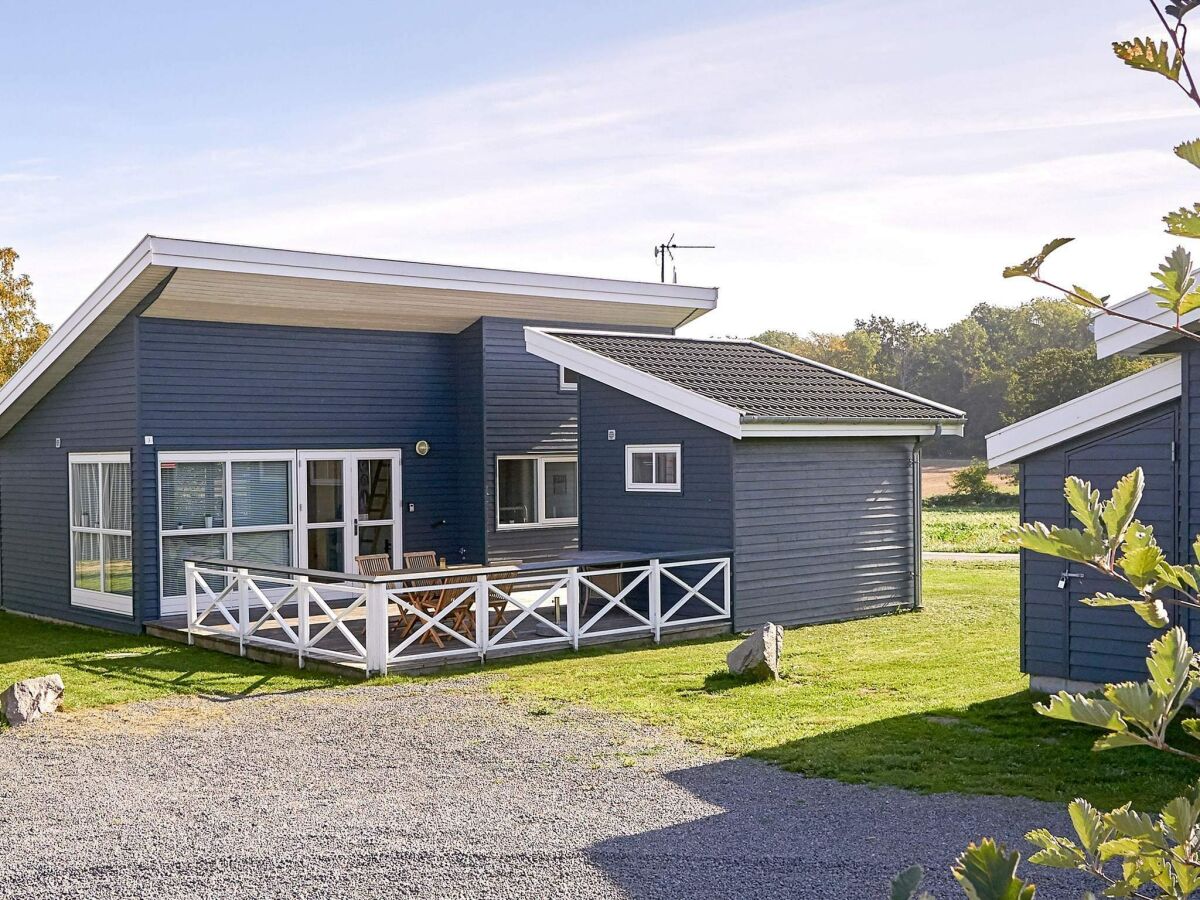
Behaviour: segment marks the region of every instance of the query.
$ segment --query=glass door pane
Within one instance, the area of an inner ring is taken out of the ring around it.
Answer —
[[[341,572],[347,571],[345,549],[346,540],[344,459],[310,459],[305,462],[306,528],[307,568]]]
[[[395,484],[398,468],[398,460],[390,455],[385,457],[363,455],[356,458],[355,463],[357,496],[356,545],[356,555],[388,554],[395,563],[394,535],[395,517]]]

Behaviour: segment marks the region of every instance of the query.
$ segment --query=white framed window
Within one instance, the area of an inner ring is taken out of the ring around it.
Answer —
[[[578,391],[578,373],[561,365],[559,367],[559,385],[560,391]]]
[[[295,561],[295,495],[294,484],[295,452],[265,451],[212,452],[163,453],[159,455],[160,586],[162,599],[176,598],[185,594],[184,563],[185,558],[220,558],[287,566]]]
[[[578,524],[578,456],[527,456],[499,456],[496,461],[496,488],[497,528],[504,529],[573,525]]]
[[[681,492],[681,444],[662,444],[660,445],[626,445],[625,454],[626,491]]]
[[[132,598],[132,532],[130,454],[126,453],[73,453],[69,455],[69,496],[71,579],[71,605],[129,616],[133,615]]]

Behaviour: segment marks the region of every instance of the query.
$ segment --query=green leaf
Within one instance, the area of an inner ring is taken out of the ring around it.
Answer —
[[[1105,307],[1111,295],[1100,297],[1079,285],[1074,284],[1071,291],[1067,293],[1066,299],[1074,304],[1088,308],[1101,308]]]
[[[1092,564],[1106,555],[1104,543],[1095,536],[1084,533],[1074,529],[1050,528],[1040,523],[1024,523],[1009,531],[1004,536],[1006,541],[1029,550],[1064,559]]]
[[[1091,483],[1071,475],[1064,482],[1064,495],[1075,519],[1083,525],[1086,533],[1100,536],[1102,532],[1102,522],[1100,513],[1101,505],[1099,491],[1092,488]]]
[[[983,839],[979,845],[972,844],[958,857],[952,871],[969,900],[1033,900],[1036,889],[1016,877],[1016,869],[1021,857],[1016,851],[1008,853],[991,839]]]
[[[1164,628],[1169,624],[1169,617],[1163,602],[1157,599],[1143,600],[1120,597],[1109,593],[1096,595],[1081,602],[1087,605],[1098,608],[1128,606],[1148,624],[1153,627]]]
[[[1140,37],[1129,41],[1113,42],[1112,47],[1117,57],[1131,67],[1143,71],[1155,72],[1173,81],[1178,81],[1183,57],[1177,52],[1172,58],[1166,40],[1156,43],[1152,37],[1148,37],[1143,41]]]
[[[1180,691],[1193,674],[1192,669],[1195,657],[1194,652],[1188,644],[1186,635],[1183,629],[1177,626],[1171,629],[1151,643],[1149,655],[1146,664],[1151,676],[1149,684],[1151,689],[1164,696],[1172,696]]]
[[[1090,804],[1082,798],[1078,798],[1069,804],[1068,811],[1073,825],[1080,840],[1080,844],[1087,853],[1094,855],[1102,842],[1106,839],[1109,830],[1103,823],[1100,813]]]
[[[1064,691],[1051,696],[1047,704],[1035,704],[1034,710],[1045,717],[1089,725],[1111,731],[1122,732],[1127,730],[1127,725],[1116,706],[1106,699],[1091,697],[1080,694],[1071,695]]]
[[[1159,719],[1167,710],[1167,700],[1157,689],[1153,682],[1128,682],[1109,684],[1104,686],[1104,695],[1118,710],[1126,723],[1139,723],[1148,732],[1155,729]]]
[[[1180,724],[1184,731],[1190,736],[1195,739],[1200,740],[1200,719],[1192,718],[1181,720]]]
[[[1116,732],[1097,739],[1093,744],[1092,749],[1097,752],[1135,746],[1146,746],[1150,744],[1147,740],[1129,732]]]
[[[1159,286],[1151,286],[1148,291],[1159,298],[1156,305],[1180,316],[1200,307],[1200,294],[1195,290],[1196,282],[1191,274],[1193,267],[1191,255],[1180,245],[1172,252],[1152,275],[1159,282]]]
[[[894,876],[891,882],[891,900],[913,900],[917,893],[923,880],[924,870],[920,865],[914,865]]]
[[[1178,20],[1183,18],[1186,14],[1200,5],[1200,0],[1175,0],[1175,2],[1167,4],[1164,9],[1166,14],[1175,18]]]
[[[1029,861],[1033,864],[1065,869],[1074,869],[1086,865],[1087,861],[1083,852],[1069,839],[1057,837],[1044,828],[1028,832],[1025,839],[1040,849],[1029,857]]]
[[[1192,140],[1179,144],[1174,148],[1174,152],[1178,157],[1199,168],[1200,168],[1200,140]]]
[[[1140,840],[1128,836],[1106,841],[1098,847],[1096,855],[1105,861],[1120,857],[1137,857],[1147,853],[1154,853],[1159,848]]]
[[[1178,237],[1191,238],[1200,238],[1200,202],[1193,204],[1192,208],[1182,207],[1175,211],[1167,213],[1163,218],[1167,232]]]
[[[1190,840],[1192,832],[1196,826],[1200,810],[1185,797],[1177,797],[1172,800],[1163,808],[1160,819],[1163,832],[1172,840],[1179,844],[1185,844]]]
[[[1050,254],[1073,240],[1073,238],[1057,238],[1045,244],[1041,251],[1020,264],[1006,267],[1002,274],[1004,278],[1019,277],[1035,277],[1039,272],[1041,266]]]
[[[1101,505],[1101,515],[1108,533],[1110,547],[1114,547],[1124,539],[1126,529],[1134,519],[1144,491],[1144,472],[1139,467],[1120,479],[1114,488],[1110,500]]]
[[[1130,803],[1108,814],[1106,819],[1115,832],[1123,836],[1153,842],[1160,846],[1162,845],[1161,837],[1154,827],[1153,822],[1150,816],[1132,809]]]

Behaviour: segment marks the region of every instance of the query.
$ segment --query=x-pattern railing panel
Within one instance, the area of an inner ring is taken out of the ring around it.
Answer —
[[[660,566],[661,574],[687,592],[684,596],[661,615],[660,622],[666,623],[693,598],[700,600],[717,613],[723,615],[729,615],[725,603],[717,603],[701,591],[718,575],[724,572],[728,564],[726,560],[717,560],[704,577],[694,585],[689,584],[675,575],[670,569],[686,567],[691,568],[709,564],[712,560],[693,563]]]
[[[218,593],[213,591],[204,577],[205,573],[211,576],[227,577],[226,573],[214,570],[205,570],[195,569],[195,580],[196,586],[203,590],[210,602],[202,611],[198,611],[195,618],[195,626],[205,628],[214,628],[203,621],[215,610],[219,612],[226,622],[236,630],[240,629],[240,624],[225,605],[225,601],[236,588],[236,581],[231,578],[224,589]]]
[[[506,624],[498,633],[489,635],[488,646],[496,646],[515,630],[522,622],[531,617],[547,626],[563,639],[569,640],[571,636],[569,631],[540,613],[537,609],[549,601],[553,601],[556,595],[566,590],[570,578],[569,574],[564,574],[542,591],[537,598],[527,603],[516,597],[522,585],[532,585],[534,590],[547,582],[545,577],[532,577],[505,579],[499,582],[509,587],[508,591],[501,590],[495,581],[488,581],[489,596],[495,596],[520,609],[520,613]],[[548,639],[553,641],[556,636],[548,636],[535,641],[509,641],[510,646],[525,643],[543,642]]]
[[[269,582],[275,583],[286,589],[285,593],[277,600],[270,600],[263,591],[254,577],[247,577],[246,586],[260,601],[265,610],[261,616],[249,625],[245,636],[255,635],[268,621],[274,621],[287,636],[291,645],[300,646],[300,637],[280,612],[289,601],[298,600],[299,587],[293,583],[287,590],[288,583],[277,579],[268,579]]]
[[[639,569],[614,569],[596,572],[589,572],[586,576],[581,574],[579,580],[581,585],[598,593],[608,601],[603,608],[577,629],[580,635],[587,634],[613,607],[618,607],[646,626],[653,627],[651,620],[629,606],[624,601],[635,588],[650,579],[651,567],[643,567]],[[628,574],[639,570],[639,574],[614,595],[596,585],[592,579],[615,574]]]
[[[319,587],[308,582],[302,589],[309,596],[301,602],[312,602],[329,620],[318,632],[307,640],[305,650],[309,652],[316,650],[329,650],[318,646],[322,640],[336,630],[358,655],[365,658],[367,649],[348,626],[347,621],[351,614],[364,606],[366,601],[365,591],[347,586],[338,586],[338,593],[349,591],[356,594],[355,598],[349,603],[335,610],[321,593]]]
[[[399,644],[389,650],[388,661],[394,662],[409,648],[422,642],[422,636],[436,634],[440,637],[452,637],[467,650],[479,650],[477,641],[465,636],[445,621],[466,606],[474,603],[478,584],[473,581],[468,583],[431,586],[423,585],[387,589],[386,597],[400,607],[403,616],[411,617],[423,623],[408,632]],[[408,595],[428,593],[432,590],[441,591],[460,591],[453,599],[448,601],[442,596],[438,610],[431,615],[404,598]],[[439,648],[428,651],[428,655],[437,655],[448,652],[459,653],[464,652],[463,648],[448,651]]]

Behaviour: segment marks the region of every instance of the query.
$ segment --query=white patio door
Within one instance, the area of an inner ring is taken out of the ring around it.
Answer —
[[[399,450],[368,450],[364,451],[301,451],[297,456],[300,491],[300,563],[302,567],[339,572],[357,572],[355,556],[387,553],[398,568],[402,554],[400,503],[401,463]]]

